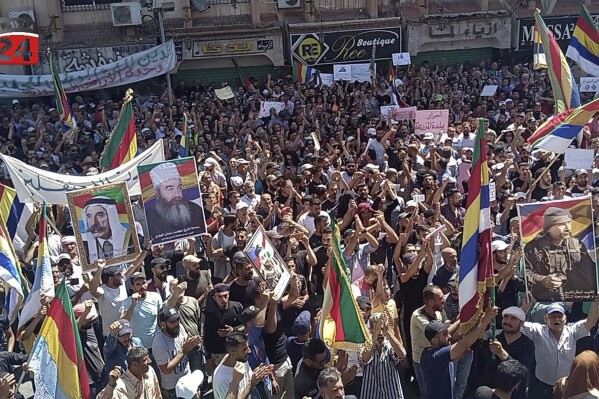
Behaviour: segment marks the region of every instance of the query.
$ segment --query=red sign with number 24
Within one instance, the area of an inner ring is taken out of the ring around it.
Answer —
[[[0,65],[36,65],[39,61],[39,37],[37,34],[17,32],[0,34]]]

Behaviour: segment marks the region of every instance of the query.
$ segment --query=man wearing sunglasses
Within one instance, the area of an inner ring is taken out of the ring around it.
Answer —
[[[303,351],[303,357],[298,367],[294,383],[296,398],[311,397],[315,397],[319,391],[317,382],[319,374],[327,362],[327,346],[323,341],[317,338],[312,338],[304,344]]]
[[[165,301],[170,295],[169,282],[175,278],[167,273],[171,267],[171,260],[160,257],[156,257],[151,262],[151,268],[152,278],[148,281],[147,292],[155,292],[160,294],[163,301]]]

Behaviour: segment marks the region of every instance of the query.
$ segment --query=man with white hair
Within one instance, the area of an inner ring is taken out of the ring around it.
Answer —
[[[85,227],[85,233],[83,236],[83,241],[87,255],[88,263],[92,264],[99,259],[111,259],[134,252],[132,237],[132,229],[124,227],[120,222],[115,200],[111,198],[102,196],[97,196],[87,201],[85,205],[83,214]]]
[[[186,235],[198,235],[206,231],[203,210],[199,205],[184,198],[183,193],[182,179],[180,175],[176,164],[171,162],[166,162],[154,167],[150,172],[150,176],[156,195],[156,201],[152,204],[146,204],[146,214],[150,236],[154,239],[160,239],[168,233],[183,231],[190,232]]]

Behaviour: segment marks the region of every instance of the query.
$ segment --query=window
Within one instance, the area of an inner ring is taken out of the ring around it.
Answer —
[[[104,10],[109,10],[112,3],[121,3],[121,0],[61,0],[62,11],[66,12],[81,11]]]

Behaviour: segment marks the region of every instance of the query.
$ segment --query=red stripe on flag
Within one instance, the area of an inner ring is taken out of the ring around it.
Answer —
[[[590,25],[588,21],[583,17],[579,15],[578,21],[577,19],[576,27],[580,28],[593,42],[598,43],[599,43],[599,33],[595,27]]]
[[[135,139],[136,133],[135,128],[136,130],[135,120],[133,115],[131,115],[131,119],[123,136],[123,139],[114,156],[111,164],[110,169],[113,169],[123,164],[129,152],[130,146],[133,139]]]
[[[331,294],[333,300],[332,307],[330,311],[330,316],[335,322],[335,342],[340,341],[345,341],[345,334],[342,319],[340,302],[341,300],[341,287],[339,282],[337,278],[337,274],[334,270],[334,266],[331,264],[330,267],[329,278],[329,282],[328,282]],[[335,262],[332,258],[330,263]]]

